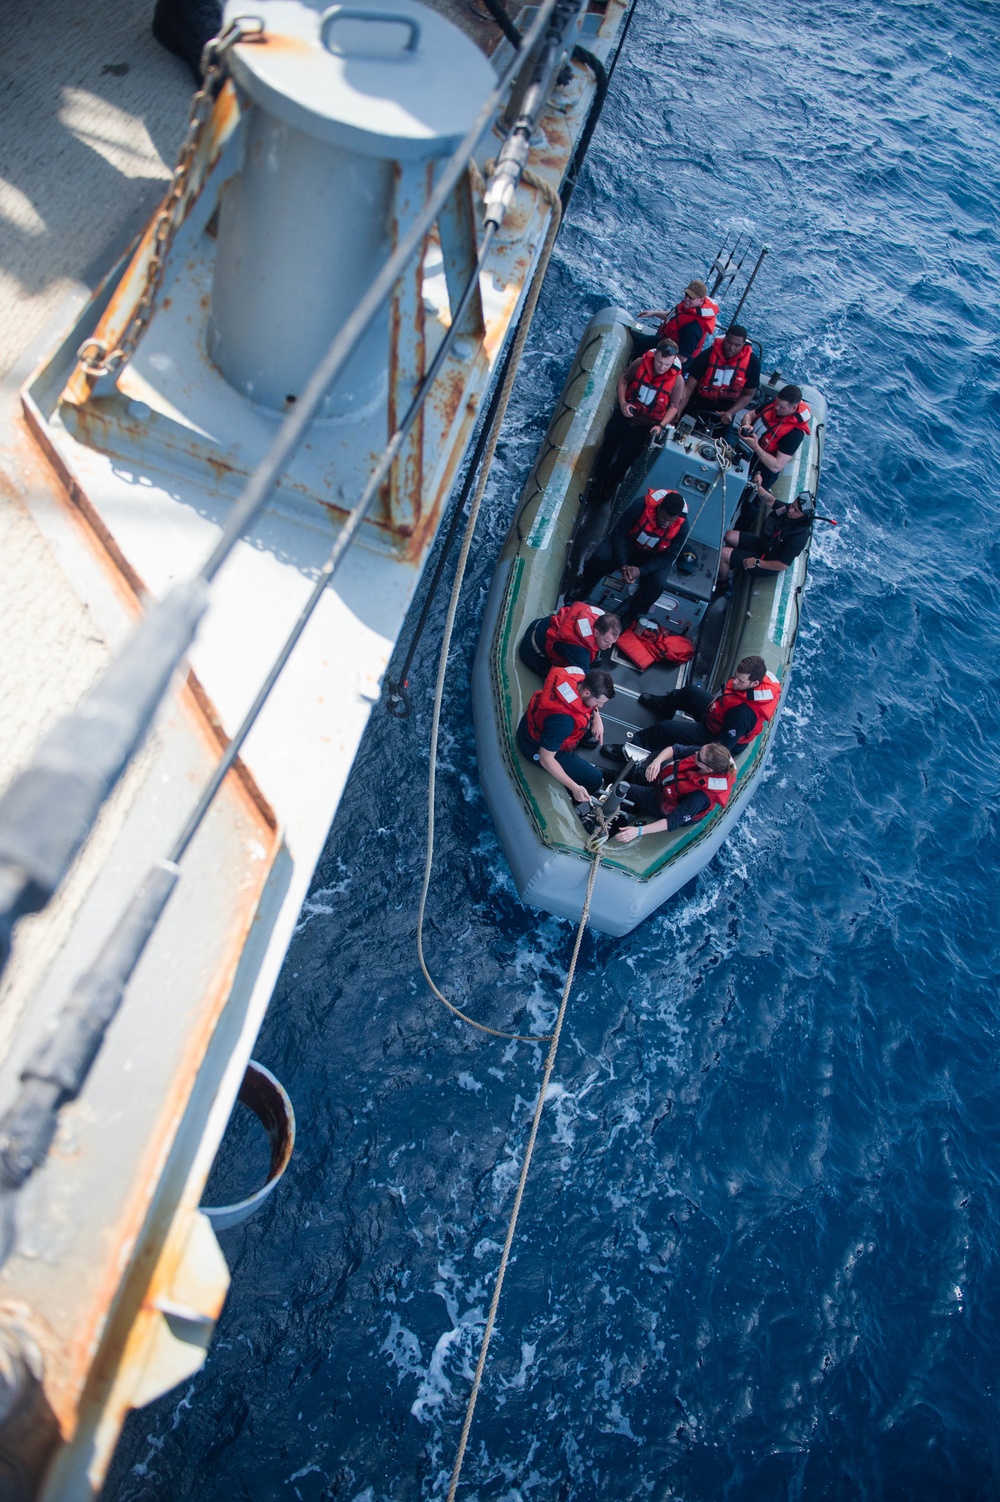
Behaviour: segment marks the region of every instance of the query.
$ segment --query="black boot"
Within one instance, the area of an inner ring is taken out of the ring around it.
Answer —
[[[663,718],[670,718],[675,711],[675,695],[671,692],[663,695],[641,693],[638,698],[639,705],[658,714]]]

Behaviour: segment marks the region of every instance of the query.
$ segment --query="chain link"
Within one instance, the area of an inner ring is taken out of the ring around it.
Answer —
[[[193,167],[217,98],[228,71],[227,55],[232,46],[242,41],[264,37],[264,22],[260,17],[242,16],[234,19],[221,33],[206,44],[202,57],[203,84],[194,96],[187,130],[169,188],[155,219],[144,287],[131,317],[114,348],[109,350],[97,339],[86,340],[78,351],[81,368],[91,378],[114,374],[129,360],[151,319],[162,284],[168,255],[180,223],[180,207],[188,189]]]

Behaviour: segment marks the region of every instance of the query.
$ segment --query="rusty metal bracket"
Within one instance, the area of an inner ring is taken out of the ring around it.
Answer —
[[[389,354],[388,437],[395,432],[418,391],[426,369],[425,309],[423,299],[423,266],[427,240],[420,254],[412,259],[395,284],[390,301]],[[395,531],[410,536],[420,522],[423,484],[424,414],[422,407],[389,476],[389,521]],[[394,191],[392,213],[392,244],[395,251],[424,209],[433,185],[433,161],[394,162]]]
[[[472,182],[467,169],[439,214],[438,225],[446,283],[451,307],[454,312],[475,269],[478,253],[477,235]],[[478,340],[484,336],[485,326],[481,292],[477,285],[456,334],[460,337],[465,336]]]

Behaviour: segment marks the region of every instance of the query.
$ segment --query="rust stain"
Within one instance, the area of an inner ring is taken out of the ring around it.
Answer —
[[[124,582],[128,589],[127,599],[135,614],[140,614],[141,601],[147,592],[143,580],[121,551],[113,536],[50,440],[45,426],[38,418],[31,404],[23,399],[22,407],[25,420],[57,482],[52,488],[84,524],[98,546],[98,554],[113,565],[113,577],[118,584]]]
[[[467,383],[466,376],[460,368],[450,367],[446,365],[429,398],[429,402],[440,415],[445,431],[449,429],[465,395]]]
[[[257,54],[264,52],[298,55],[313,54],[317,52],[316,46],[302,38],[265,32],[260,39],[251,43],[240,43],[235,50],[239,52],[245,52],[248,56],[252,53]]]
[[[188,671],[186,687],[198,712],[196,720],[208,734],[213,752],[225,753],[230,743],[230,739],[223,726],[217,710],[193,670]],[[236,779],[240,784],[256,815],[273,834],[278,828],[277,816],[249,769],[241,758],[237,757],[227,780]]]
[[[215,454],[204,451],[201,455],[212,470],[219,481],[224,480],[228,475],[242,473],[237,468],[224,459]]]
[[[29,433],[41,446],[44,465],[49,472],[47,489],[69,506],[84,525],[84,529],[102,562],[113,564],[112,578],[136,617],[141,617],[148,592],[141,577],[128,561],[109,530],[79,484],[62,461],[57,449],[49,443],[44,425],[39,424],[31,407],[25,402],[24,415]],[[214,753],[228,748],[229,740],[214,704],[193,672],[188,671],[187,687],[191,695],[194,723],[201,728]],[[277,816],[242,759],[237,758],[229,780],[236,779],[242,786],[256,817],[261,818],[272,833],[277,827]],[[0,470],[0,480],[12,494],[14,489]],[[37,451],[26,445],[27,453],[37,457]],[[121,588],[122,582],[128,587],[124,592]]]
[[[46,1372],[45,1391],[66,1438],[75,1432],[81,1397],[88,1382],[109,1380],[108,1368],[116,1372],[128,1330],[140,1307],[153,1315],[156,1297],[170,1289],[186,1246],[185,1236],[168,1236],[161,1250],[160,1243],[167,1228],[161,1220],[185,1209],[183,1200],[174,1211],[160,1211],[160,1220],[149,1221],[154,1186],[158,1186],[218,1021],[231,993],[239,962],[258,911],[259,902],[281,843],[275,835],[262,863],[259,880],[243,903],[220,959],[213,984],[204,996],[195,1027],[191,1031],[163,1105],[144,1160],[139,1165],[129,1201],[116,1228],[108,1228],[115,1252],[105,1261],[105,1276],[92,1298],[89,1315],[66,1351],[58,1371]],[[111,1326],[109,1348],[99,1352],[99,1345]],[[127,1286],[122,1288],[122,1269],[132,1264]],[[123,1324],[126,1332],[114,1338]],[[143,1245],[137,1248],[144,1230]]]

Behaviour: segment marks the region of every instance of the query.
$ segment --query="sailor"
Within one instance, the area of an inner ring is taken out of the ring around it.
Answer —
[[[749,341],[746,327],[735,324],[690,362],[686,372],[685,396],[679,412],[695,416],[711,416],[725,422],[733,422],[739,412],[749,406],[760,384],[760,358]]]
[[[754,740],[765,724],[773,719],[778,707],[781,689],[780,681],[768,671],[762,658],[754,654],[740,660],[733,675],[716,695],[694,685],[687,685],[663,695],[640,694],[638,704],[663,716],[661,721],[635,735],[633,743],[636,747],[658,752],[668,745],[679,743],[690,747],[718,741],[730,754],[737,755]],[[628,760],[624,745],[604,746],[603,754],[613,761],[622,762]]]
[[[630,504],[610,534],[596,549],[585,566],[576,592],[585,598],[605,575],[619,571],[629,585],[638,581],[638,590],[621,612],[623,625],[645,612],[662,591],[665,578],[687,535],[687,504],[679,491],[651,488]]]
[[[688,283],[681,301],[671,310],[646,310],[638,315],[639,320],[654,318],[662,320],[657,334],[660,340],[669,339],[676,342],[682,360],[685,364],[701,351],[714,333],[720,307],[709,297],[706,284],[697,278]]]
[[[569,791],[575,804],[586,803],[604,784],[599,769],[577,753],[576,749],[589,735],[598,746],[603,742],[604,731],[600,710],[615,694],[612,676],[603,669],[593,669],[585,675],[579,667],[552,667],[542,688],[533,694],[517,728],[516,736],[519,747],[526,757],[538,764]]]
[[[602,613],[600,609],[584,601],[564,605],[555,613],[531,622],[519,644],[519,656],[529,669],[544,678],[553,666],[576,666],[588,672],[600,653],[614,645],[621,633],[621,622],[614,613]]]
[[[803,439],[810,431],[810,411],[798,386],[790,384],[782,388],[777,398],[769,402],[755,414],[744,413],[739,436],[756,457],[754,468],[769,487],[775,481],[802,444]]]
[[[756,483],[759,495],[767,508],[761,532],[731,530],[726,532],[720,562],[719,583],[726,583],[731,575],[740,571],[754,573],[782,573],[805,549],[809,542],[815,510],[815,501],[810,492],[802,492],[788,504],[778,503],[772,493],[764,489],[758,476]]]
[[[636,821],[615,834],[614,840],[629,843],[645,835],[672,831],[704,819],[713,809],[726,807],[736,779],[736,767],[730,752],[720,743],[709,743],[696,748],[681,744],[668,746],[649,762],[636,780],[629,779],[628,801]]]
[[[642,451],[651,437],[658,437],[664,428],[675,419],[684,388],[675,342],[666,339],[627,366],[618,381],[617,404],[606,426],[602,447],[594,469],[593,483],[600,495],[618,482]]]

